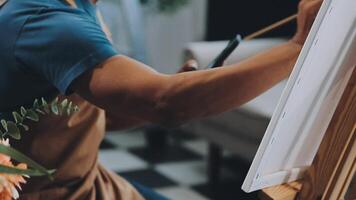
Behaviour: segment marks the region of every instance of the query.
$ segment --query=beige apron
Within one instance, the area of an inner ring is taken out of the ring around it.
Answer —
[[[142,200],[143,198],[132,186],[120,177],[113,173],[106,170],[99,164],[97,160],[99,145],[103,138],[105,131],[105,115],[104,111],[87,102],[75,94],[68,98],[81,108],[79,112],[70,116],[45,116],[41,118],[40,123],[35,123],[31,125],[31,131],[23,133],[23,137],[19,142],[11,144],[16,148],[44,166],[51,169],[57,169],[54,181],[50,181],[45,177],[38,178],[34,177],[28,179],[28,183],[24,185],[20,197],[21,200]]]

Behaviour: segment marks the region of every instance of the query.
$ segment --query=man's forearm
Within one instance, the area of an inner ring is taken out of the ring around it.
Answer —
[[[288,76],[291,71],[296,59],[299,54],[301,47],[294,43],[290,42],[274,48],[237,64],[213,69],[182,73],[171,75],[160,74],[143,64],[124,56],[115,56],[96,68],[77,79],[73,86],[75,91],[87,100],[113,114],[120,118],[136,119],[140,122],[152,122],[168,124],[176,124],[189,120],[216,114],[223,112],[238,106],[248,101],[257,96]]]
[[[145,125],[146,122],[142,120],[137,119],[129,118],[125,116],[119,116],[107,113],[106,114],[106,130],[109,131],[115,131],[128,129],[135,128]]]
[[[186,120],[203,117],[220,113],[242,104],[257,96],[285,78],[290,74],[301,49],[301,46],[291,42],[287,43],[250,58],[240,63],[233,65],[220,68],[197,72],[190,72],[173,75],[167,78],[165,88],[160,95],[160,98],[157,110],[162,113],[169,122],[180,122]]]

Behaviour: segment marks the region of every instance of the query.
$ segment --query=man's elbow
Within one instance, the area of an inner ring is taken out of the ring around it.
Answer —
[[[181,109],[180,106],[179,102],[177,102],[174,96],[175,95],[171,95],[171,91],[167,91],[163,93],[162,92],[156,100],[156,104],[154,110],[154,111],[156,115],[156,123],[157,123],[163,126],[170,127],[175,127],[180,125],[188,121],[189,121],[190,117],[188,113],[189,112],[185,112],[185,109]]]
[[[191,103],[183,101],[187,98],[185,92],[182,92],[186,81],[185,82],[184,76],[170,76],[160,76],[159,81],[152,82],[148,85],[150,85],[150,92],[143,96],[149,97],[149,100],[145,99],[152,105],[151,110],[153,107],[152,113],[152,117],[150,121],[156,123],[166,126],[176,126],[184,123],[194,118],[194,112],[191,108]]]
[[[171,127],[174,126],[178,126],[193,120],[204,118],[213,115],[217,111],[211,106],[203,106],[199,103],[195,103],[194,98],[190,98],[185,95],[178,94],[173,90],[169,90],[157,100],[155,108],[155,112],[157,115],[158,123],[162,125]],[[204,103],[203,105],[209,105]]]
[[[155,123],[157,123],[163,126],[168,127],[175,127],[180,125],[184,123],[185,122],[184,117],[180,116],[179,111],[175,109],[173,105],[168,102],[160,101],[158,101],[156,106],[155,109],[156,118]]]

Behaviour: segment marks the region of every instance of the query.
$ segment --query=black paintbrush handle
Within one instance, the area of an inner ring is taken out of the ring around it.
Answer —
[[[207,68],[214,68],[222,66],[224,62],[236,48],[240,43],[242,40],[241,34],[240,36],[239,34],[231,40],[229,42],[227,46],[208,66]]]

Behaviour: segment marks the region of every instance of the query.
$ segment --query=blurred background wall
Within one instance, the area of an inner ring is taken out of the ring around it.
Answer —
[[[153,12],[149,9],[145,9],[145,19],[146,37],[149,60],[150,65],[155,67],[158,71],[166,73],[175,73],[181,64],[182,64],[183,50],[187,43],[194,41],[199,41],[204,40],[206,29],[206,22],[207,0],[191,0],[188,4],[181,9],[173,13],[161,13]]]
[[[182,51],[188,42],[206,40],[210,41],[231,39],[237,32],[243,35],[251,33],[278,20],[295,13],[297,9],[298,0],[291,1],[279,0],[262,1],[258,0],[241,1],[233,0],[181,0],[185,3],[175,11],[169,10],[165,12],[161,12],[150,4],[142,6],[140,9],[141,22],[143,26],[141,30],[145,43],[146,58],[145,62],[153,67],[157,70],[164,73],[174,73],[182,63]],[[131,47],[129,36],[126,29],[125,19],[125,15],[120,7],[122,0],[102,0],[101,6],[107,21],[113,32],[115,42],[120,50],[125,54],[129,52]],[[294,32],[295,24],[291,24],[268,34],[264,37],[290,37]],[[137,10],[130,10],[127,12],[136,12]],[[140,0],[143,1],[151,1],[149,0]]]
[[[141,17],[142,29],[137,31],[141,32],[144,42],[147,57],[145,62],[159,71],[165,73],[173,73],[178,69],[182,62],[182,50],[188,42],[204,40],[206,31],[207,0],[190,0],[186,5],[175,11],[161,12],[150,5],[142,7],[140,15]],[[132,41],[128,32],[128,26],[133,24],[127,24],[126,17],[122,9],[122,1],[107,0],[105,1],[101,1],[100,6],[106,21],[113,33],[115,44],[120,51],[125,54],[130,54],[132,46]],[[128,12],[132,12],[130,9]]]

